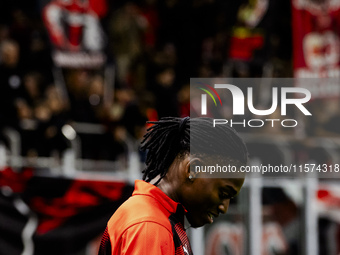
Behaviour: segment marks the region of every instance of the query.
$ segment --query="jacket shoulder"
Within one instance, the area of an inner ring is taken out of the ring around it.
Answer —
[[[164,206],[160,204],[157,200],[150,196],[142,195],[136,195],[131,197],[120,206],[116,211],[111,218],[108,223],[108,229],[111,236],[114,231],[116,235],[120,236],[125,230],[134,225],[140,223],[147,222],[151,222],[156,223],[164,227],[169,231],[172,232],[172,228],[169,219],[170,213],[166,210]]]

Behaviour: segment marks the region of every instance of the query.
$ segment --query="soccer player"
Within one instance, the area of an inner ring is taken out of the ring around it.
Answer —
[[[225,173],[222,178],[215,178],[209,173],[196,172],[194,166],[208,165],[226,165],[231,164],[239,166],[246,164],[248,156],[246,146],[234,129],[227,125],[219,125],[213,126],[213,120],[208,118],[175,118],[169,117],[150,123],[155,124],[149,129],[142,142],[142,150],[147,150],[146,168],[143,172],[143,180],[135,181],[135,189],[131,197],[118,208],[109,221],[100,246],[99,255],[112,255],[123,254],[150,255],[163,254],[167,255],[180,254],[188,255],[193,254],[184,227],[184,216],[192,227],[196,228],[213,222],[214,217],[226,213],[229,205],[230,199],[238,194],[244,182],[244,177]]]

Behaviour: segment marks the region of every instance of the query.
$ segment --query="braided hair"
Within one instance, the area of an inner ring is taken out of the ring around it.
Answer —
[[[155,124],[149,128],[142,142],[141,150],[147,151],[146,167],[143,171],[143,180],[149,182],[158,176],[159,178],[154,185],[157,185],[165,176],[170,166],[178,155],[182,156],[190,153],[193,155],[200,155],[205,154],[214,156],[219,155],[229,159],[236,160],[244,164],[247,162],[248,156],[247,148],[242,140],[233,128],[228,125],[217,125],[213,128],[213,119],[209,118],[191,118],[187,117],[183,118],[170,117],[162,118],[158,121],[151,121],[147,123]]]

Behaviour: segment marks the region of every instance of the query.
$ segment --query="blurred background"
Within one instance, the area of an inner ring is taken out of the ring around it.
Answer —
[[[265,78],[257,88],[254,100],[257,109],[265,108],[271,101],[271,78],[332,78],[332,82],[308,85],[313,97],[306,107],[314,114],[311,118],[302,118],[291,111],[287,114],[299,120],[299,128],[286,130],[281,127],[239,130],[249,148],[251,164],[326,164],[333,167],[332,173],[325,179],[311,174],[277,179],[263,176],[248,179],[239,197],[232,202],[227,215],[218,219],[213,225],[196,230],[189,230],[195,255],[233,255],[246,254],[257,255],[300,254],[340,255],[340,172],[335,167],[340,161],[340,40],[340,0],[134,0],[12,0],[0,2],[0,255],[54,255],[97,255],[99,242],[107,221],[118,206],[132,193],[134,180],[140,178],[145,155],[139,151],[139,143],[147,128],[146,122],[168,116],[190,116],[190,78],[230,77],[241,78]],[[271,118],[280,118],[276,111]]]

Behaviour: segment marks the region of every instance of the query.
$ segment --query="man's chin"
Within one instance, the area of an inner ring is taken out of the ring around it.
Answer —
[[[205,223],[201,220],[198,219],[194,217],[191,217],[191,215],[187,215],[187,219],[190,224],[191,227],[194,228],[198,228],[203,226],[207,223]]]

